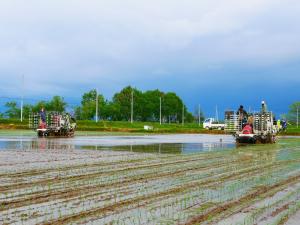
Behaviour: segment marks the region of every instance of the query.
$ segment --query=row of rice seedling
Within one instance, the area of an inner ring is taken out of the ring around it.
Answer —
[[[30,164],[30,154],[36,154],[36,151],[29,150],[21,153],[25,155],[26,161],[20,157],[12,158],[21,152],[12,150],[0,152],[0,158],[8,159],[0,168],[0,180],[4,182],[0,186],[0,223],[22,222],[30,224],[37,223],[60,224],[93,222],[97,224],[103,223],[120,224],[172,224],[176,223],[221,222],[226,218],[230,221],[234,219],[240,223],[249,224],[259,222],[266,216],[271,221],[275,221],[283,215],[287,215],[289,209],[283,208],[285,204],[297,203],[299,196],[300,156],[297,152],[297,146],[280,144],[273,148],[267,147],[245,148],[228,151],[186,155],[169,155],[99,151],[45,151],[39,154],[45,159],[33,156]],[[18,165],[23,165],[22,169],[13,169],[10,164],[14,162]],[[284,190],[285,194],[272,201],[272,197]],[[272,213],[278,209],[282,210],[272,218]],[[51,165],[51,158],[59,161],[52,161],[57,167]],[[260,203],[264,198],[268,203]],[[55,154],[62,156],[59,160]],[[241,213],[245,208],[249,211]],[[42,160],[47,162],[42,166]]]

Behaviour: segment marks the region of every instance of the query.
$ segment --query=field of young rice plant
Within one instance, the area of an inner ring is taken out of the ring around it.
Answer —
[[[121,151],[78,150],[72,149],[25,150],[9,149],[0,150],[0,224],[145,224],[283,224],[299,213],[300,203],[300,139],[281,139],[276,145],[269,145],[249,146],[227,150],[189,154],[174,154],[140,153]]]

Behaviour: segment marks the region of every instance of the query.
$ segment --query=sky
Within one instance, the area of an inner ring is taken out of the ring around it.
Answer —
[[[216,105],[221,115],[225,109],[237,109],[241,103],[246,109],[259,110],[261,100],[265,100],[272,111],[279,115],[285,113],[292,102],[300,100],[300,0],[187,0],[183,1],[171,0],[112,0],[108,1],[96,0],[1,0],[0,5],[0,103],[19,97],[24,93],[24,98],[28,103],[37,99],[48,99],[55,95],[64,96],[71,106],[78,104],[83,93],[95,88],[109,99],[124,87],[130,85],[142,90],[159,89],[166,92],[170,91],[175,92],[184,100],[191,113],[200,105],[206,116],[214,116]],[[24,91],[22,92],[22,78],[24,74]]]

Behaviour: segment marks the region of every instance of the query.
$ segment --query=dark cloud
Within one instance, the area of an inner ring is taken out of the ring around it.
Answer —
[[[70,0],[60,1],[45,1],[31,0],[25,1],[12,0],[0,2],[0,67],[1,87],[0,94],[12,96],[20,96],[21,75],[25,74],[26,96],[47,96],[57,94],[71,98],[80,96],[82,92],[97,87],[108,97],[129,83],[143,89],[157,88],[176,91],[185,98],[191,108],[199,101],[197,95],[205,95],[205,92],[215,96],[206,97],[203,101],[220,101],[215,93],[219,91],[235,97],[236,81],[239,81],[240,88],[249,83],[253,85],[256,80],[272,81],[275,86],[281,84],[283,77],[290,83],[283,86],[287,91],[291,84],[299,83],[299,69],[294,66],[300,58],[300,30],[298,24],[300,12],[300,3],[295,0],[256,0],[242,1],[236,0],[222,1],[216,0],[204,1],[190,0],[183,2],[154,0],[148,2],[135,0],[123,1]],[[264,89],[271,90],[262,85],[256,95],[263,95]],[[209,91],[215,88],[215,92]]]

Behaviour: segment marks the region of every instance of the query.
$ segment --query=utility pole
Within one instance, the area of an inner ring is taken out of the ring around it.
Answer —
[[[299,110],[299,106],[297,106],[297,127],[298,129],[299,116],[298,112]]]
[[[21,112],[20,119],[22,123],[23,120],[23,107],[24,93],[24,74],[22,74],[22,80],[21,95]]]
[[[200,126],[201,123],[201,112],[200,103],[198,106],[198,122],[199,128],[201,125]]]
[[[216,120],[218,123],[218,109],[216,104]]]
[[[162,106],[161,97],[160,98],[160,126],[162,123],[162,109],[161,111]]]
[[[96,124],[98,121],[98,92],[96,88]]]
[[[182,125],[184,125],[184,103],[182,106]]]
[[[131,96],[131,123],[133,123],[133,91],[132,89]]]

